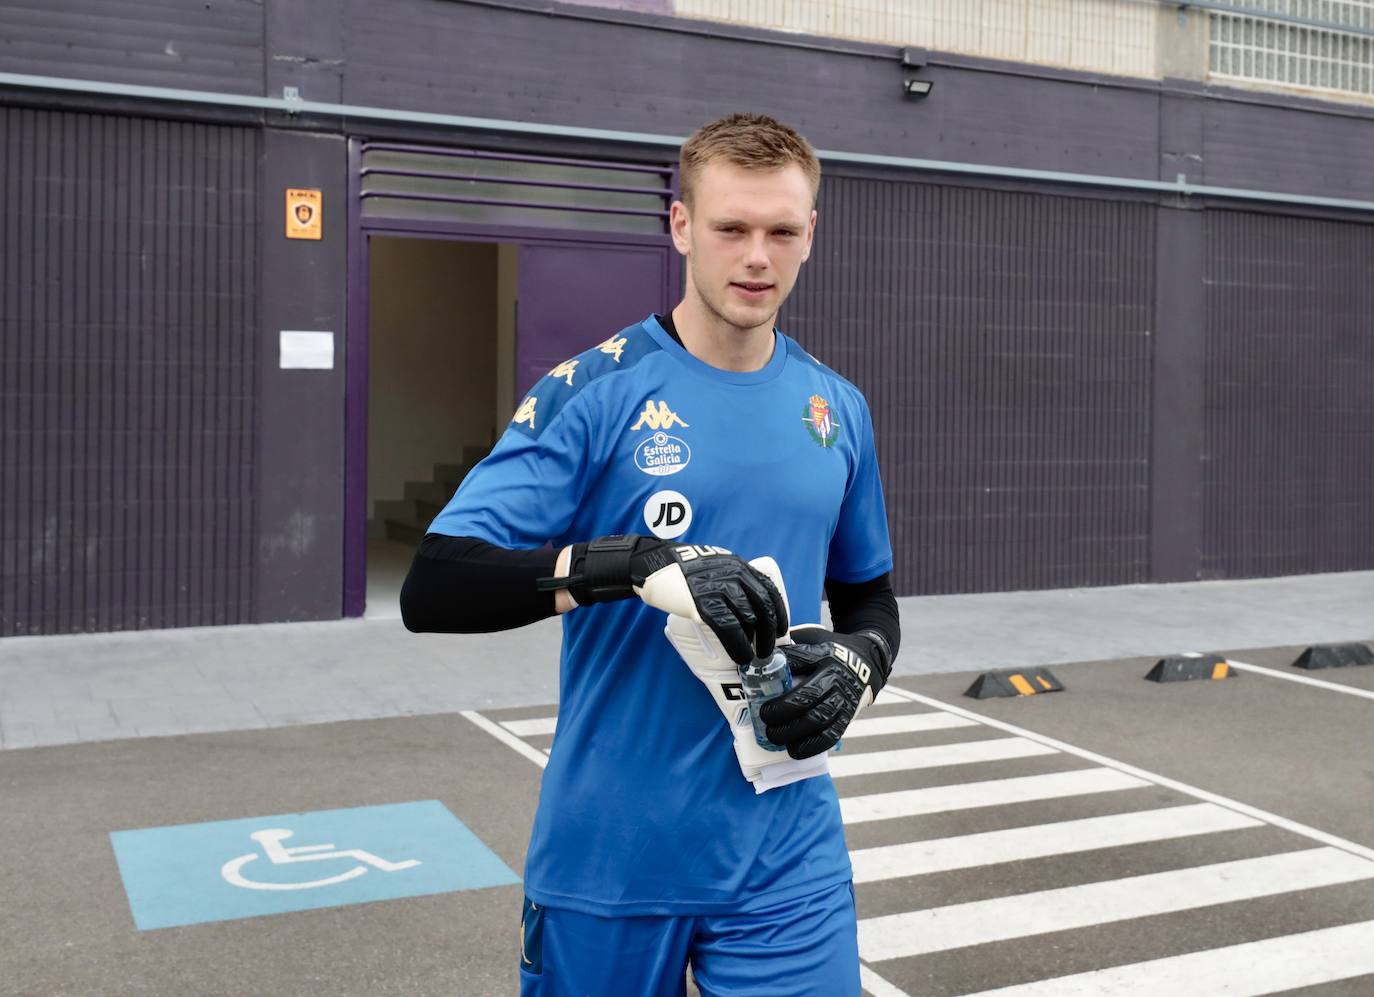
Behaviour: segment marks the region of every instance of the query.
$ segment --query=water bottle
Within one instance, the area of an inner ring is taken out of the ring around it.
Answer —
[[[781,751],[785,749],[768,740],[766,736],[766,727],[758,712],[762,704],[790,690],[794,686],[791,671],[785,655],[779,649],[769,658],[758,658],[738,668],[757,744],[766,750]]]

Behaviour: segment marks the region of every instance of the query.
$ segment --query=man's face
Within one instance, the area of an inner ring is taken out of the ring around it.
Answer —
[[[687,259],[689,294],[694,291],[710,312],[741,331],[770,326],[795,283],[801,263],[809,257],[816,221],[811,188],[800,166],[795,164],[773,171],[748,170],[723,161],[711,161],[698,177],[691,211],[680,201],[672,205],[671,230],[676,247]]]

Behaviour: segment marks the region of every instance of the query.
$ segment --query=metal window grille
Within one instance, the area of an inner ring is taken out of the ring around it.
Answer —
[[[672,196],[672,168],[377,142],[368,142],[362,147],[362,205],[364,219],[377,217],[658,234],[667,232],[668,209]]]
[[[1374,31],[1374,0],[1245,0],[1243,6],[1254,11],[1354,28],[1348,33],[1337,27],[1328,28],[1270,20],[1244,13],[1210,12],[1210,50],[1209,69],[1211,77],[1272,83],[1337,94],[1374,95],[1374,39],[1360,32]]]

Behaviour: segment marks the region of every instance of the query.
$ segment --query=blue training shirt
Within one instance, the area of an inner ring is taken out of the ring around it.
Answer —
[[[861,582],[891,570],[892,557],[868,407],[860,391],[779,332],[768,365],[750,373],[721,371],[692,356],[651,317],[559,366],[534,386],[491,454],[468,475],[429,530],[521,550],[628,532],[725,547],[745,559],[771,554],[781,566],[794,624],[819,621],[824,578]],[[809,894],[852,878],[836,794],[828,775],[757,794],[739,771],[725,717],[664,636],[665,614],[633,598],[577,608],[563,617],[558,725],[542,787],[525,869],[525,892],[536,903],[605,916],[668,915],[745,912]]]

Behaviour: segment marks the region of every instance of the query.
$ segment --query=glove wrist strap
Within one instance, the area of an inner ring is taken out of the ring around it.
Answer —
[[[884,684],[890,675],[893,663],[891,649],[885,637],[877,631],[872,629],[866,629],[855,632],[854,636],[860,636],[869,640],[874,646],[875,663]]]
[[[563,577],[540,578],[535,583],[540,592],[566,588],[578,605],[632,598],[635,594],[631,581],[631,563],[641,537],[634,535],[612,535],[573,545],[570,557],[569,574]]]

